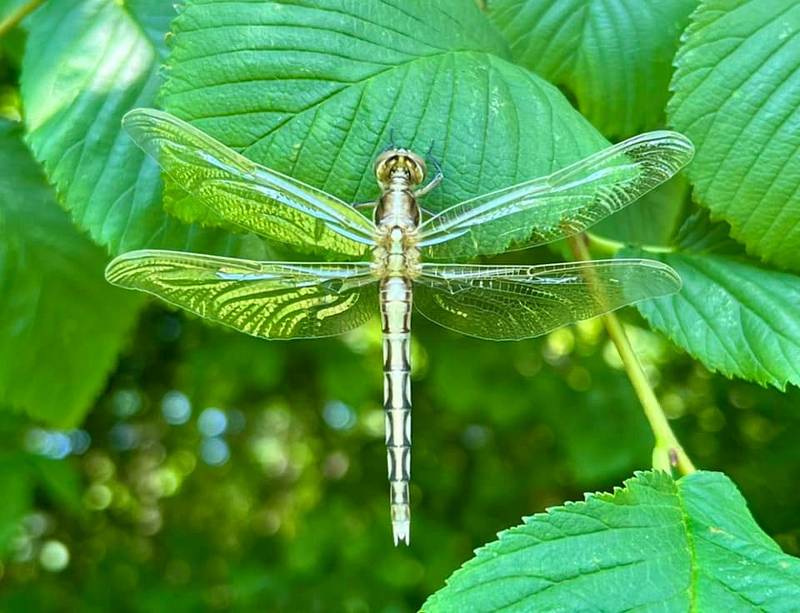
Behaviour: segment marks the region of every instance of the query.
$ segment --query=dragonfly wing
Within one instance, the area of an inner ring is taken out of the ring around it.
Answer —
[[[447,328],[467,335],[490,340],[516,340],[538,336],[570,323],[602,314],[641,300],[669,294],[679,290],[681,285],[680,276],[669,266],[653,260],[622,259],[532,266],[500,266],[423,264],[421,276],[414,281],[414,304],[425,317]]]
[[[113,260],[106,269],[106,279],[117,286],[142,290],[195,314],[254,336],[273,339],[324,337],[345,332],[361,325],[377,312],[378,291],[374,284],[375,278],[368,263],[301,263],[261,262],[200,254],[155,250],[143,250],[126,253]]]
[[[201,200],[219,218],[247,230],[282,243],[344,256],[362,256],[374,243],[374,226],[368,219],[346,203],[322,191],[255,163],[185,122],[167,113],[151,109],[134,109],[123,118],[123,125],[136,143],[157,161],[164,171],[186,191]]]
[[[677,132],[658,131],[636,136],[544,177],[499,190],[461,203],[447,209],[425,222],[420,229],[420,246],[424,257],[438,259],[446,258],[457,259],[491,254],[546,243],[581,232],[602,219],[626,206],[671,177],[691,160],[694,149],[691,141]]]

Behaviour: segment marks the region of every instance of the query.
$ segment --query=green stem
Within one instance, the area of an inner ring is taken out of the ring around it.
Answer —
[[[22,5],[0,22],[0,38],[13,29],[28,15],[44,3],[45,0],[27,0],[29,1]]]
[[[585,236],[592,248],[607,256],[612,257],[619,251],[627,246],[625,243],[602,237],[587,232]],[[669,247],[653,245],[637,245],[638,248],[644,251],[654,253],[671,253],[675,251],[674,247]]]
[[[643,368],[618,318],[612,312],[602,316],[606,329],[620,356],[627,374],[631,382],[655,437],[655,447],[653,453],[653,467],[669,471],[674,467],[683,475],[694,473],[696,469],[675,435],[661,406],[647,378]],[[577,260],[592,260],[583,236],[577,236],[568,241]]]

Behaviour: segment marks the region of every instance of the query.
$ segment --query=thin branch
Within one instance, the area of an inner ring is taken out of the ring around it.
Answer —
[[[614,313],[609,313],[601,317],[606,329],[620,356],[627,374],[631,382],[655,437],[656,444],[653,453],[653,467],[669,471],[674,467],[683,475],[694,473],[696,469],[675,435],[661,406],[648,380],[641,364],[631,345],[622,325]],[[591,260],[583,235],[569,239],[570,246],[577,260]]]

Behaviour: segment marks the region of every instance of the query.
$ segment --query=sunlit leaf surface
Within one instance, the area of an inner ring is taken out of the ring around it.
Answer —
[[[730,377],[738,377],[783,389],[789,383],[800,386],[800,318],[797,313],[800,302],[800,279],[795,275],[768,269],[744,254],[742,249],[727,237],[727,224],[711,224],[705,215],[694,215],[681,229],[677,251],[663,254],[646,254],[674,268],[682,278],[684,285],[681,293],[637,305],[650,324],[711,369]],[[620,255],[629,256],[643,256],[643,251],[630,249]]]
[[[746,245],[751,253],[781,266],[800,270],[800,157],[800,7],[795,0],[703,0],[686,32],[686,41],[675,59],[677,68],[673,83],[674,95],[668,107],[671,125],[689,136],[698,148],[697,158],[688,171],[695,188],[693,196],[717,218],[728,221],[733,237]]]
[[[498,540],[478,550],[476,557],[449,578],[447,586],[429,598],[423,609],[432,613],[448,611],[522,611],[560,609],[569,601],[571,608],[591,610],[624,610],[654,608],[671,611],[728,609],[735,610],[790,610],[796,601],[800,570],[800,560],[783,554],[778,546],[756,525],[735,485],[721,473],[700,472],[674,481],[664,473],[640,473],[612,494],[589,494],[584,502],[571,503],[525,519],[525,524],[502,532]]]
[[[0,370],[0,406],[17,409],[51,424],[68,425],[79,423],[101,390],[141,306],[139,297],[110,287],[102,277],[106,255],[73,227],[66,213],[60,209],[41,171],[22,142],[20,127],[3,120],[0,124],[0,212]]]
[[[487,13],[508,41],[514,59],[552,82],[567,88],[576,96],[578,109],[608,136],[622,137],[663,126],[665,105],[669,96],[668,86],[672,70],[672,59],[677,50],[680,36],[698,0],[660,0],[654,3],[637,0],[487,0]]]
[[[121,119],[130,108],[152,105],[160,84],[159,68],[166,51],[165,33],[174,14],[173,3],[160,0],[131,0],[123,3],[106,0],[61,0],[44,4],[30,19],[28,41],[22,69],[22,95],[28,142],[73,219],[96,242],[116,253],[143,247],[195,248],[199,250],[231,253],[238,249],[235,237],[182,224],[164,214],[161,199],[162,186],[158,166],[144,154],[121,128]]]

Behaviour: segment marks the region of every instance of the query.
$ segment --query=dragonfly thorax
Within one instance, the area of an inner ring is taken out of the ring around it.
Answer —
[[[380,278],[396,277],[415,278],[419,273],[419,252],[417,247],[418,239],[416,229],[419,223],[419,209],[411,191],[396,192],[391,189],[383,194],[376,210],[376,221],[377,227],[376,246],[373,253],[375,270]]]

